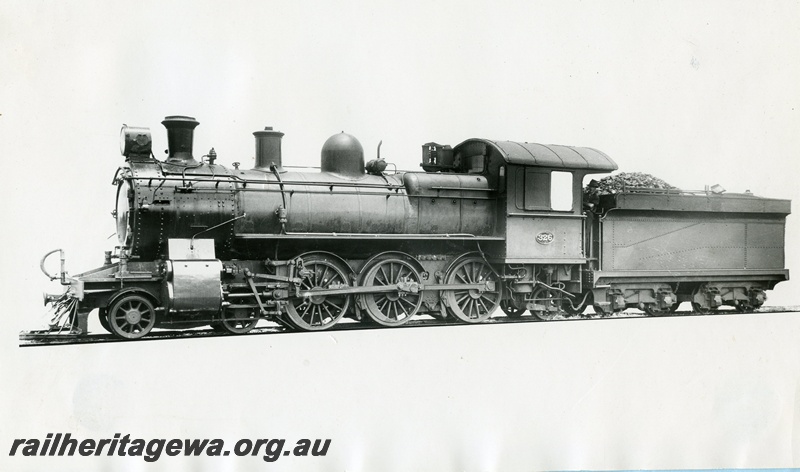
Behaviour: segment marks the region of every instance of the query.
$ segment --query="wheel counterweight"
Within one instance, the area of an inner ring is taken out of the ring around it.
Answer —
[[[313,295],[303,298],[292,298],[286,305],[287,317],[289,322],[300,330],[307,331],[318,331],[328,329],[341,319],[349,307],[350,303],[350,297],[346,295]],[[310,291],[349,286],[347,272],[338,262],[319,256],[314,256],[304,261],[304,267],[309,273],[300,284],[300,291]]]

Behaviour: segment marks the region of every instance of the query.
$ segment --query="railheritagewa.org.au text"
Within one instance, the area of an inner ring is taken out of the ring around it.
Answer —
[[[71,433],[48,433],[45,439],[29,438],[14,439],[8,456],[38,457],[43,456],[111,456],[140,458],[148,462],[154,462],[165,456],[223,457],[232,455],[261,457],[265,462],[273,462],[284,456],[302,457],[325,456],[328,452],[331,443],[331,439],[301,439],[291,442],[284,439],[238,439],[231,448],[223,439],[150,439],[132,438],[130,434],[115,433],[113,438],[97,439],[80,439],[72,437]]]

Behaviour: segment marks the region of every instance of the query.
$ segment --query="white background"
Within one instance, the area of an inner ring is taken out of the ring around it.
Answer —
[[[6,303],[0,321],[1,394],[0,461],[4,470],[156,470],[493,470],[800,466],[800,318],[795,314],[649,319],[266,336],[52,348],[18,348],[17,332],[42,325],[41,291],[55,291],[37,269],[42,253],[64,247],[70,273],[100,266],[103,251],[114,245],[112,174],[123,161],[117,150],[120,124],[151,127],[157,156],[167,146],[162,117],[178,113],[196,117],[195,156],[215,146],[221,164],[251,166],[254,147],[252,132],[269,125],[286,133],[283,143],[284,164],[317,165],[324,139],[343,130],[358,137],[371,157],[382,139],[382,155],[402,168],[417,169],[422,142],[456,143],[474,137],[596,147],[610,155],[624,171],[646,171],[688,190],[719,183],[729,190],[798,200],[800,105],[800,2],[748,2],[210,2],[6,1],[0,7],[0,153],[4,163],[2,279]],[[50,432],[69,432],[81,438],[110,438],[117,432],[143,438],[332,438],[327,458],[283,458],[269,466],[258,457],[189,459],[163,457],[154,465],[135,458],[8,458],[12,437],[43,438]],[[793,214],[787,222],[787,267],[798,274],[800,225]],[[791,280],[769,294],[771,305],[798,305],[797,283]]]

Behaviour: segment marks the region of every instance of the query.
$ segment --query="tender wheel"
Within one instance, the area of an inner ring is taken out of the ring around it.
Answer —
[[[694,302],[691,303],[692,308],[695,313],[705,314],[709,314],[717,310],[713,308],[704,307],[698,303]]]
[[[114,334],[109,324],[108,319],[108,312],[107,308],[100,308],[98,311],[98,315],[99,321],[102,327],[109,333]]]
[[[223,309],[221,315],[221,320],[217,325],[217,329],[232,334],[244,334],[252,330],[259,320],[254,309],[239,309]]]
[[[556,316],[565,314],[562,308],[563,301],[563,297],[560,292],[544,287],[540,287],[535,289],[532,295],[533,303],[542,308],[533,309],[529,310],[540,320],[547,321],[553,320]]]
[[[500,299],[500,287],[494,272],[488,264],[479,257],[471,257],[463,260],[450,269],[445,279],[445,284],[482,284],[488,281],[494,282],[494,290],[462,289],[448,290],[443,293],[448,303],[448,312],[460,320],[467,323],[477,323],[486,320],[498,306]]]
[[[330,296],[322,295],[316,296],[312,295],[306,298],[296,298],[290,299],[286,306],[288,321],[299,329],[305,331],[318,331],[327,329],[334,325],[346,312],[350,303],[350,297],[346,295],[336,295]],[[311,272],[309,276],[304,278],[300,286],[301,291],[310,291],[328,289],[339,287],[350,286],[345,270],[336,262],[320,257],[306,259],[304,265],[305,269]]]
[[[514,306],[513,302],[508,300],[504,300],[499,305],[501,309],[506,315],[507,317],[516,319],[521,317],[525,314],[527,310],[525,309],[518,308]]]
[[[126,339],[138,339],[149,333],[154,326],[156,319],[154,307],[148,299],[140,295],[132,294],[123,296],[112,305],[108,312],[108,322],[110,330],[114,335]]]
[[[678,308],[672,308],[680,305],[676,303],[667,308],[662,308],[664,309],[657,308],[656,304],[652,303],[648,303],[644,305],[644,310],[647,315],[656,317],[663,316],[667,315],[674,312]]]
[[[746,313],[754,311],[757,308],[749,302],[747,301],[739,301],[735,303],[735,310],[741,313]]]
[[[396,290],[391,292],[364,294],[363,299],[368,316],[375,322],[384,326],[399,326],[407,323],[420,308],[422,301],[422,293]],[[416,269],[408,262],[401,259],[388,259],[380,261],[366,273],[362,281],[363,286],[382,286],[402,284],[420,284],[420,276]]]

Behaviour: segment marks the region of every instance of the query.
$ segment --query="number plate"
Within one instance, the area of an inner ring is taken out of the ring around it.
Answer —
[[[552,232],[542,232],[538,234],[537,234],[535,238],[536,242],[540,244],[546,245],[551,243],[553,242],[555,238]]]

